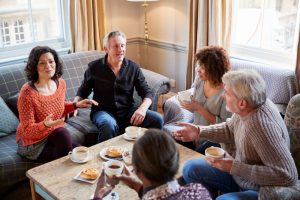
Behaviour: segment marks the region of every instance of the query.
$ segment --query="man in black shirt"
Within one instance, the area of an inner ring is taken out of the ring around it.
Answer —
[[[104,48],[106,52],[105,57],[91,62],[88,64],[88,68],[85,72],[83,81],[77,92],[74,102],[87,98],[90,93],[93,92],[93,100],[97,101],[100,105],[92,107],[90,116],[92,121],[99,129],[98,142],[101,142],[117,136],[119,130],[131,125],[149,128],[157,128],[161,129],[163,124],[163,119],[159,113],[149,110],[148,109],[152,102],[153,94],[152,90],[148,85],[140,68],[137,64],[130,60],[125,58],[126,44],[126,37],[124,33],[117,31],[115,31],[108,34],[104,39]],[[135,107],[133,97],[134,87],[143,100],[143,101],[139,107]]]

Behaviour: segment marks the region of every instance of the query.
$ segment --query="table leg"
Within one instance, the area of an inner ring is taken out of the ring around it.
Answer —
[[[31,180],[30,179],[30,184],[31,192],[32,200],[43,200],[43,198],[37,193],[35,189],[35,185],[33,181]]]

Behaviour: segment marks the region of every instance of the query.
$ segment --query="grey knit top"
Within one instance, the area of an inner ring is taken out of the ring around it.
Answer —
[[[290,143],[288,132],[283,120],[274,104],[268,99],[265,104],[254,110],[245,117],[241,117],[235,113],[232,118],[223,123],[206,127],[201,127],[201,131],[200,136],[217,142],[230,143],[234,143],[236,147],[236,154],[230,173],[241,188],[258,190],[260,186],[274,185],[281,186],[285,186],[294,185],[298,178],[297,170],[289,149]]]

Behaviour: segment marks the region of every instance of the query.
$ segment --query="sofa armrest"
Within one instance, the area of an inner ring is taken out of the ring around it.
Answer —
[[[168,77],[162,75],[152,71],[145,69],[142,68],[142,71],[149,86],[152,90],[154,94],[153,101],[150,107],[150,109],[156,111],[159,97],[161,94],[165,94],[169,92],[170,90],[170,81]],[[134,93],[134,97],[136,107],[137,106],[141,104],[142,100],[135,90]]]
[[[300,199],[300,180],[298,180],[296,184],[293,186],[289,186],[285,187],[281,186],[268,186],[260,187],[259,194],[259,200],[270,200],[268,199],[277,200],[283,200],[281,199],[288,200],[293,200]]]

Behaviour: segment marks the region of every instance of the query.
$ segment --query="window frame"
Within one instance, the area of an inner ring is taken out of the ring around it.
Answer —
[[[269,64],[275,66],[290,68],[295,68],[296,61],[297,57],[297,46],[299,38],[299,34],[300,12],[300,0],[299,0],[298,5],[298,9],[296,18],[296,22],[294,40],[294,45],[293,49],[291,53],[282,52],[282,51],[263,49],[264,48],[255,47],[247,45],[234,44],[232,39],[230,49],[231,58],[232,57],[240,59],[252,61],[265,64]],[[238,8],[238,3],[234,3],[233,8],[233,25],[234,27],[236,17],[235,15],[236,11]],[[232,34],[233,33],[234,30],[232,30]],[[233,35],[234,38],[234,33]]]
[[[55,0],[57,1],[58,9],[62,12],[58,12],[59,14],[58,19],[62,20],[61,21],[60,25],[62,30],[61,37],[56,39],[52,39],[33,42],[29,43],[25,43],[21,45],[17,45],[4,47],[0,48],[0,67],[15,64],[22,63],[26,62],[26,60],[32,48],[39,45],[47,45],[51,44],[51,48],[54,48],[60,55],[70,53],[71,43],[69,19],[69,0]],[[7,57],[7,55],[13,55],[15,56],[11,56]],[[12,36],[14,37],[17,35],[15,34]],[[14,24],[13,23],[13,28],[15,28]]]

